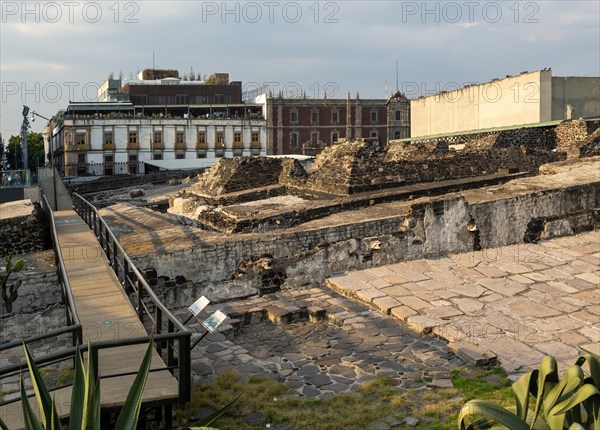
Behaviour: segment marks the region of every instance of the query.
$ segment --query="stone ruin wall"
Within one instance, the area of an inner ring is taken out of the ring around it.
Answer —
[[[305,179],[306,173],[300,164],[295,159],[281,159],[262,157],[238,157],[231,159],[222,159],[198,177],[198,181],[191,190],[201,195],[216,196],[243,191],[256,188],[277,185],[293,185],[301,182]]]
[[[221,160],[199,177],[199,182],[189,191],[215,200],[223,195],[265,187],[281,186],[295,189],[293,193],[314,192],[345,196],[353,193],[377,190],[423,182],[438,181],[507,172],[536,172],[540,165],[565,159],[569,153],[573,156],[590,156],[600,153],[600,121],[573,120],[560,123],[557,127],[544,126],[501,131],[467,141],[462,150],[452,150],[445,139],[418,142],[395,142],[385,148],[375,139],[341,141],[324,149],[317,157],[314,164],[306,172],[297,160],[284,158],[244,157]],[[280,194],[281,190],[270,194]]]
[[[463,197],[425,198],[406,204],[406,211],[386,218],[302,231],[282,232],[278,234],[254,234],[224,237],[218,241],[205,242],[202,247],[165,254],[156,254],[133,257],[140,268],[155,268],[159,274],[175,279],[179,275],[196,282],[213,284],[213,288],[228,288],[225,280],[230,279],[244,261],[267,256],[272,259],[274,270],[285,273],[285,285],[290,287],[319,282],[334,273],[389,264],[405,260],[431,257],[519,243],[523,243],[526,237],[548,238],[598,228],[600,224],[597,209],[600,205],[600,189],[597,183],[581,185],[526,194],[518,193],[494,200],[468,203]],[[467,229],[469,223],[477,226],[476,232]],[[531,231],[534,225],[541,225],[541,230]]]
[[[50,238],[48,229],[48,225],[45,214],[39,203],[32,203],[33,207],[32,213],[28,215],[8,218],[0,220],[0,257],[4,257],[10,253],[21,254],[44,250],[49,248],[50,244]]]

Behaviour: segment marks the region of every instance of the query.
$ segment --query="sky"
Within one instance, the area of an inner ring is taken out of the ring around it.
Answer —
[[[98,86],[112,73],[116,76],[133,77],[142,69],[154,66],[205,75],[217,72],[228,72],[231,80],[242,81],[245,90],[267,85],[275,94],[281,90],[290,95],[301,87],[309,97],[322,96],[325,89],[329,98],[343,98],[358,91],[361,98],[383,98],[397,88],[413,98],[468,84],[550,67],[554,76],[600,76],[600,2],[594,1],[359,1],[142,1],[56,1],[30,2],[1,0],[0,41],[0,130],[5,140],[20,132],[23,105],[48,118],[72,101],[94,101]],[[46,122],[38,118],[32,125],[32,131],[42,132]]]

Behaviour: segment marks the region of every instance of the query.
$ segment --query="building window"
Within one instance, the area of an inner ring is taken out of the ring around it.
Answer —
[[[176,153],[176,159],[185,159],[185,153]]]
[[[207,154],[206,155],[206,151],[198,151],[197,154],[197,158],[206,158]]]
[[[104,175],[113,175],[114,170],[113,169],[113,163],[114,159],[112,155],[105,155],[104,160]]]
[[[234,146],[237,147],[242,147],[242,133],[240,132],[234,132]]]
[[[410,125],[409,113],[408,109],[404,109],[406,110],[402,111],[402,125]]]
[[[290,148],[293,149],[297,149],[298,147],[298,133],[294,132],[290,134]]]
[[[78,154],[78,164],[82,165],[86,164],[86,154]]]
[[[197,134],[197,148],[200,149],[206,149],[206,133],[203,131],[199,131]]]
[[[111,132],[104,132],[104,136],[103,143],[105,148],[108,149],[112,149],[113,147],[113,133]]]
[[[333,124],[337,124],[339,120],[339,113],[337,109],[332,111],[332,122]]]
[[[376,131],[371,131],[370,136],[372,138],[377,138],[378,136],[378,132]]]
[[[333,132],[335,133],[332,133],[331,138],[331,142],[332,144],[336,142],[338,140],[339,136],[337,132]]]
[[[311,135],[311,144],[316,146],[318,144],[319,140],[319,132],[312,132]]]
[[[378,114],[377,110],[371,110],[371,123],[377,123],[378,119]]]
[[[215,147],[223,148],[224,146],[224,132],[217,132],[216,135]]]
[[[293,123],[297,123],[298,121],[298,112],[295,108],[290,111],[290,122]]]
[[[184,132],[177,132],[176,135],[176,143],[179,144],[184,144],[185,142],[185,136]]]
[[[152,136],[152,146],[159,149],[163,147],[162,144],[162,131],[155,131]]]
[[[138,135],[137,131],[130,131],[128,134],[128,141],[131,146],[137,146],[138,140]]]
[[[400,121],[401,119],[401,112],[400,110],[396,110],[395,113],[395,119],[396,121]]]
[[[259,137],[259,133],[257,132],[252,132],[251,135],[251,144],[255,146],[260,144]]]
[[[163,154],[161,153],[154,153],[153,156],[153,160],[163,160]]]
[[[85,146],[86,142],[86,133],[84,132],[80,132],[76,133],[76,144],[79,150],[79,147]]]
[[[401,137],[401,132],[399,131],[395,131],[394,135],[394,139],[400,139]]]
[[[313,109],[311,113],[311,124],[317,124],[319,121],[319,112],[317,109]]]

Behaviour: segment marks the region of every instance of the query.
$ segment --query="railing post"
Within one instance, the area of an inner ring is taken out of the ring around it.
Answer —
[[[88,359],[92,360],[93,369],[94,381],[98,382],[99,378],[99,365],[98,348],[92,345],[90,346],[91,350],[92,351],[88,350]]]
[[[188,402],[191,398],[191,384],[190,341],[191,337],[189,333],[186,333],[186,335],[179,338],[179,382],[179,403],[182,404]]]
[[[155,318],[156,326],[155,328],[156,334],[161,334],[162,330],[162,312],[159,306],[155,306]],[[157,349],[158,353],[162,358],[162,347],[163,341],[158,341],[157,344]]]
[[[143,325],[144,321],[144,317],[143,296],[143,289],[138,279],[136,279],[135,282],[136,287],[137,291],[137,301],[138,299],[137,306],[138,316]]]
[[[174,346],[175,348],[174,342],[175,340],[171,338],[167,342],[167,364],[169,367],[173,366],[174,362]],[[174,323],[169,318],[168,323],[168,333],[173,333],[174,331]],[[181,345],[181,340],[179,340],[179,345]]]

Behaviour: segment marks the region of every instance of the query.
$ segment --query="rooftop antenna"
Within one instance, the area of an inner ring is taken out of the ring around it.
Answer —
[[[384,85],[384,98],[387,99],[388,97],[388,85],[387,80],[385,80]]]
[[[398,79],[399,74],[398,69],[398,59],[396,59],[396,90],[399,91],[399,77]]]
[[[152,54],[153,56],[153,62],[152,67],[154,71],[155,68],[155,54],[154,50]]]

